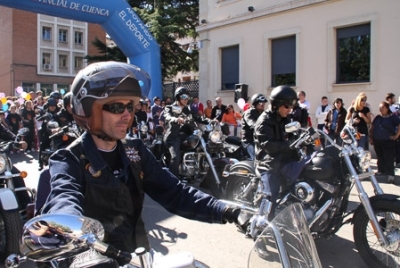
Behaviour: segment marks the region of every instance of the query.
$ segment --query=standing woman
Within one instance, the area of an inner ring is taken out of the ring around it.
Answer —
[[[377,175],[381,175],[386,174],[388,179],[388,183],[394,183],[395,176],[394,175],[394,168],[395,150],[396,140],[400,135],[400,118],[395,115],[392,115],[390,108],[389,103],[384,101],[380,103],[379,108],[379,113],[374,119],[371,125],[370,134],[370,144],[373,145],[377,156],[377,162],[378,170]]]
[[[346,109],[343,106],[343,100],[340,98],[336,98],[333,104],[334,107],[330,110],[329,111],[326,117],[324,122],[325,124],[325,128],[328,133],[329,137],[335,141],[337,145],[342,145],[342,140],[340,136],[340,133],[344,127],[347,113]]]
[[[30,130],[25,138],[26,143],[27,141],[27,148],[26,152],[30,152],[32,149],[32,145],[34,141],[36,123],[35,118],[36,114],[34,110],[33,109],[33,104],[31,100],[29,100],[25,102],[25,108],[21,110],[21,115],[23,123],[23,126],[28,128]]]
[[[346,117],[346,122],[352,119],[352,123],[353,125],[361,135],[361,136],[358,142],[358,146],[363,148],[364,150],[368,150],[368,137],[369,135],[368,126],[371,122],[371,114],[369,109],[366,104],[367,99],[365,95],[358,95],[354,102],[354,104],[350,107]]]

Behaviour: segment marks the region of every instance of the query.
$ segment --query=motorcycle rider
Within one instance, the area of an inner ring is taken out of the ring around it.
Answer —
[[[42,154],[50,145],[50,141],[49,137],[51,134],[47,127],[49,120],[50,122],[57,113],[57,103],[55,99],[51,98],[49,98],[46,104],[47,108],[45,109],[44,110],[44,114],[36,119],[43,122],[39,131],[40,141],[39,154],[38,159],[39,157],[39,170],[42,170],[44,164],[42,160]]]
[[[242,142],[244,149],[245,147],[249,156],[250,160],[254,160],[255,156],[254,143],[254,127],[256,122],[258,118],[265,109],[265,105],[268,101],[263,94],[257,93],[259,94],[254,94],[251,98],[251,107],[243,113],[242,120]]]
[[[296,151],[290,149],[289,136],[285,131],[285,127],[291,120],[289,115],[297,101],[297,94],[290,86],[278,86],[272,90],[270,97],[271,103],[271,110],[267,110],[262,113],[258,119],[254,127],[254,133],[256,156],[256,166],[261,175],[261,180],[266,188],[267,198],[270,202],[271,209],[268,217],[271,221],[275,214],[276,202],[281,184],[287,184],[285,176],[281,173],[281,169],[288,164],[297,163],[298,157]]]
[[[16,135],[10,130],[0,121],[0,141],[14,141],[16,137]],[[31,201],[30,197],[26,191],[17,191],[16,193],[19,203],[21,209],[26,207]],[[13,181],[15,189],[16,188],[22,188],[26,187],[24,180],[20,177],[13,177]],[[25,141],[18,141],[18,149],[22,149],[24,151],[26,150],[28,145]],[[15,174],[20,172],[14,165],[12,169],[12,174]]]
[[[165,132],[164,140],[166,145],[169,150],[171,157],[169,165],[169,169],[175,176],[179,176],[179,166],[181,158],[181,154],[180,147],[181,143],[186,139],[187,135],[191,135],[191,130],[186,123],[186,119],[193,119],[197,122],[207,124],[211,121],[210,120],[202,117],[193,115],[188,105],[189,95],[189,91],[184,87],[179,87],[174,91],[175,102],[170,105],[167,105],[164,110],[165,122]],[[180,108],[178,113],[174,107],[174,106]]]
[[[116,62],[99,62],[90,65],[79,72],[75,78],[71,88],[72,96],[72,109],[75,120],[85,131],[82,136],[67,148],[59,150],[50,157],[51,191],[42,212],[46,213],[63,213],[86,216],[99,220],[105,228],[105,242],[123,251],[133,252],[138,246],[148,247],[148,241],[141,215],[145,193],[171,212],[187,218],[212,223],[236,222],[240,209],[230,206],[199,190],[184,185],[157,161],[140,139],[124,139],[128,128],[133,120],[133,106],[141,97],[148,94],[150,82],[149,75],[137,67],[126,63]],[[94,256],[88,256],[89,260],[82,257],[81,262],[91,261]]]

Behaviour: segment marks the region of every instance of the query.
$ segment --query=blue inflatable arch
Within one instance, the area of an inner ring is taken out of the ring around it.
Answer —
[[[161,61],[159,46],[145,25],[125,0],[27,0],[0,0],[0,5],[23,10],[69,19],[98,24],[106,31],[128,58],[128,62],[138,66],[149,73],[152,82],[149,97],[151,99],[155,96],[162,96]]]

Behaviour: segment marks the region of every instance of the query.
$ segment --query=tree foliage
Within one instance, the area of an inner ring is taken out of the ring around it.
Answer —
[[[370,35],[364,35],[347,38],[339,39],[338,60],[339,60],[338,83],[361,82],[366,82],[370,81]]]
[[[133,0],[128,0],[128,2],[146,25],[153,36],[160,46],[161,54],[161,65],[163,79],[176,75],[178,71],[186,72],[198,70],[198,52],[194,48],[190,54],[184,50],[180,44],[176,43],[179,39],[188,38],[195,41],[198,35],[195,30],[195,27],[198,26],[198,10],[199,0],[190,1],[184,0],[155,0],[151,1]],[[126,61],[126,57],[118,47],[110,48],[105,45],[102,41],[96,38],[92,43],[100,51],[100,56],[86,56],[85,58],[90,62],[107,60]]]

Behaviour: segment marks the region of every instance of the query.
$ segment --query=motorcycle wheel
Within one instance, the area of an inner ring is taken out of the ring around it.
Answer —
[[[20,254],[19,244],[19,240],[21,236],[22,230],[22,224],[19,212],[15,211],[10,212],[1,210],[0,213],[0,250],[2,257],[6,257],[11,254]]]
[[[250,193],[245,197],[242,196],[243,191],[249,183],[249,179],[243,177],[237,176],[233,177],[228,178],[228,184],[227,191],[226,195],[228,200],[229,200],[241,203],[248,205],[252,204],[254,196],[254,194]]]
[[[353,230],[356,247],[365,263],[370,267],[400,267],[400,243],[398,239],[400,235],[400,201],[384,200],[380,200],[373,203],[372,206],[374,212],[377,218],[384,235],[388,238],[388,240],[396,241],[386,248],[381,246],[375,234],[367,213],[363,210],[354,216],[354,225]]]

